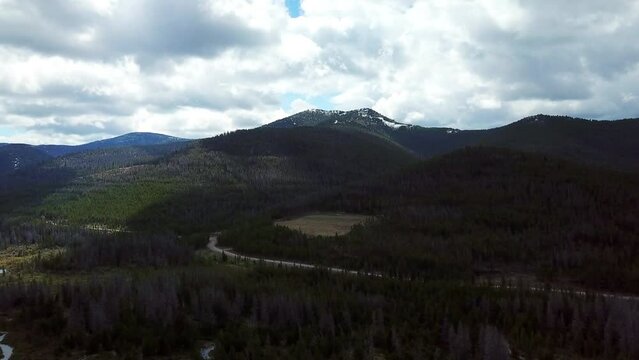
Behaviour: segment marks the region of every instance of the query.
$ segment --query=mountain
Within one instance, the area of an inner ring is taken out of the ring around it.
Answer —
[[[185,143],[95,149],[68,155],[22,167],[40,149],[24,145],[9,145],[8,159],[21,159],[19,169],[0,177],[0,328],[10,331],[10,342],[22,358],[188,358],[215,344],[214,358],[339,358],[420,359],[434,357],[456,359],[550,358],[551,353],[566,358],[638,358],[639,310],[631,294],[639,294],[639,174],[618,172],[558,159],[548,155],[486,146],[468,147],[422,161],[415,155],[423,145],[422,157],[469,143],[498,142],[507,148],[529,143],[533,151],[576,153],[574,149],[592,149],[586,156],[609,155],[626,147],[618,128],[596,123],[582,131],[582,121],[531,118],[494,131],[461,131],[393,125],[369,111],[358,112],[322,125],[309,116],[307,126],[263,127]],[[367,221],[342,236],[316,237],[276,225],[273,220],[318,211],[366,214]],[[211,233],[220,231],[219,245],[240,253],[279,260],[279,265],[238,259],[224,251],[218,256],[206,249]],[[284,264],[289,259],[324,267],[316,271],[297,270]],[[602,138],[619,139],[608,150]],[[38,346],[25,345],[37,338]]]
[[[476,143],[481,144],[549,154],[575,161],[624,170],[639,171],[639,140],[639,119],[628,119],[609,121],[599,121],[561,116],[535,115],[506,126],[495,129],[480,132]]]
[[[610,121],[597,121],[563,116],[535,115],[505,126],[486,130],[462,130],[450,128],[431,128],[400,123],[382,115],[371,109],[361,109],[350,111],[308,110],[274,122],[265,126],[271,128],[316,127],[337,127],[361,131],[384,137],[425,158],[429,158],[469,146],[491,146],[543,153],[581,162],[623,170],[639,171],[639,128],[639,119],[629,119]]]
[[[312,110],[303,112],[256,129],[237,131],[207,139],[188,142],[175,142],[164,145],[105,148],[65,155],[47,163],[41,174],[60,174],[56,187],[41,201],[42,207],[35,210],[53,219],[82,223],[98,223],[139,228],[168,228],[181,232],[219,229],[250,214],[281,213],[287,209],[307,207],[309,200],[351,183],[364,181],[401,168],[421,158],[432,158],[464,148],[477,146],[512,149],[542,153],[546,156],[628,170],[638,166],[637,144],[633,141],[639,123],[636,119],[608,122],[537,115],[500,128],[485,130],[459,130],[447,128],[429,128],[399,123],[368,108],[350,111],[334,111]],[[81,148],[117,146],[139,142],[146,134],[133,135],[85,145]],[[46,177],[34,174],[32,184]],[[7,197],[14,187],[7,187]],[[21,184],[15,178],[10,184]]]
[[[186,139],[174,137],[166,135],[153,133],[136,132],[127,134],[112,138],[75,146],[57,145],[42,145],[38,147],[53,157],[57,157],[69,154],[82,152],[101,149],[118,148],[137,146],[143,146],[158,145],[185,142],[191,141]]]
[[[298,233],[288,233],[259,221],[231,230],[230,240],[221,244],[247,255],[321,264],[325,266],[390,273],[402,278],[422,277],[438,279],[455,278],[471,278],[489,273],[523,273],[568,281],[594,288],[629,291],[639,291],[639,275],[634,268],[639,251],[639,218],[635,214],[639,204],[639,174],[626,173],[584,165],[539,154],[489,147],[470,147],[435,158],[417,162],[391,173],[348,184],[315,203],[314,208],[320,210],[374,215],[374,220],[338,239],[305,237]]]
[[[7,145],[0,146],[0,175],[10,173],[18,170],[25,169],[42,163],[52,158],[47,153],[33,146],[22,144],[9,144]]]
[[[222,228],[245,217],[307,203],[308,199],[333,190],[349,182],[358,181],[396,170],[416,160],[416,156],[388,139],[345,128],[327,128],[302,127],[298,128],[262,128],[243,130],[206,139],[193,141],[180,148],[170,148],[184,143],[94,150],[63,156],[43,164],[40,174],[61,173],[55,186],[48,186],[50,192],[28,202],[36,206],[30,209],[58,223],[85,224],[106,224],[113,227],[124,226],[140,229],[168,229],[184,233]],[[8,179],[12,187],[6,187],[7,202],[22,181]],[[44,178],[34,169],[32,178],[38,180]]]
[[[148,202],[148,206],[127,220],[127,224],[134,228],[167,228],[180,232],[199,231],[224,228],[244,218],[305,205],[312,198],[318,197],[348,183],[394,171],[415,161],[415,157],[403,148],[387,140],[355,131],[306,127],[289,129],[265,128],[240,131],[199,141],[194,147],[157,162],[150,167],[127,174],[127,178],[134,178],[139,183],[155,183],[159,180],[171,189],[163,189],[161,199]]]
[[[361,108],[361,109],[346,111],[313,109],[304,111],[266,125],[264,127],[273,128],[316,127],[314,126],[356,129],[388,137],[391,136],[394,130],[412,128],[413,125],[401,123],[391,119],[369,108]]]
[[[82,174],[91,173],[132,166],[153,162],[187,147],[191,145],[191,142],[177,142],[157,145],[136,146],[105,148],[73,153],[56,158],[52,161],[52,165],[77,171]]]

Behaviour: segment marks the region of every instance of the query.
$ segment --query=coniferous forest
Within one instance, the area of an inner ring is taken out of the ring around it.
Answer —
[[[639,29],[639,0],[327,0],[0,0],[0,360],[639,360]]]
[[[0,327],[18,358],[200,359],[205,348],[217,359],[632,359],[639,357],[639,175],[631,168],[579,160],[554,151],[524,151],[519,147],[472,144],[427,157],[406,146],[420,141],[426,130],[394,137],[375,128],[305,126],[259,128],[177,145],[89,150],[63,155],[0,175]],[[275,224],[280,220],[316,213],[365,215],[367,220],[341,235],[317,236]],[[212,251],[208,246],[213,234],[228,254]],[[286,260],[318,266],[312,269],[286,266]],[[241,257],[276,260],[275,264]]]

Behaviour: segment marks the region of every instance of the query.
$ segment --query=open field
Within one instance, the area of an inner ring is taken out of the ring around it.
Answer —
[[[326,236],[343,235],[349,232],[355,225],[364,223],[370,216],[357,214],[335,213],[319,213],[317,214],[311,214],[296,218],[279,220],[274,223],[277,225],[284,226],[292,230],[298,230],[305,234],[313,236]]]

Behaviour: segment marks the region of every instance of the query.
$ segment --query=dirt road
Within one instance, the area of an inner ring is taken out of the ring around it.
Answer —
[[[286,267],[302,269],[318,269],[325,270],[336,273],[348,274],[375,277],[382,277],[382,275],[378,273],[363,272],[333,267],[328,267],[317,265],[295,262],[260,258],[252,257],[238,254],[231,251],[232,250],[218,247],[218,234],[212,234],[209,239],[208,248],[212,251],[221,255],[223,254],[230,258],[235,259],[244,260],[269,264]]]
[[[301,269],[323,269],[335,273],[348,274],[381,278],[386,276],[379,273],[361,272],[333,267],[328,267],[310,264],[280,260],[253,257],[237,254],[230,249],[226,249],[218,247],[218,234],[212,234],[209,239],[208,248],[212,251],[221,255],[223,254],[232,259],[244,260]],[[639,296],[619,294],[590,290],[555,288],[546,288],[538,286],[532,286],[526,290],[537,292],[544,292],[548,291],[552,293],[561,294],[583,296],[594,295],[609,299],[632,301],[639,301]],[[511,290],[517,290],[519,288],[512,286],[487,285],[494,288],[505,288]]]

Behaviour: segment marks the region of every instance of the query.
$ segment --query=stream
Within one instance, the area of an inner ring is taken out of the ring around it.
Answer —
[[[0,333],[0,354],[2,355],[2,359],[1,357],[0,360],[9,360],[11,357],[13,353],[13,349],[10,345],[2,344],[7,333],[1,332]]]

